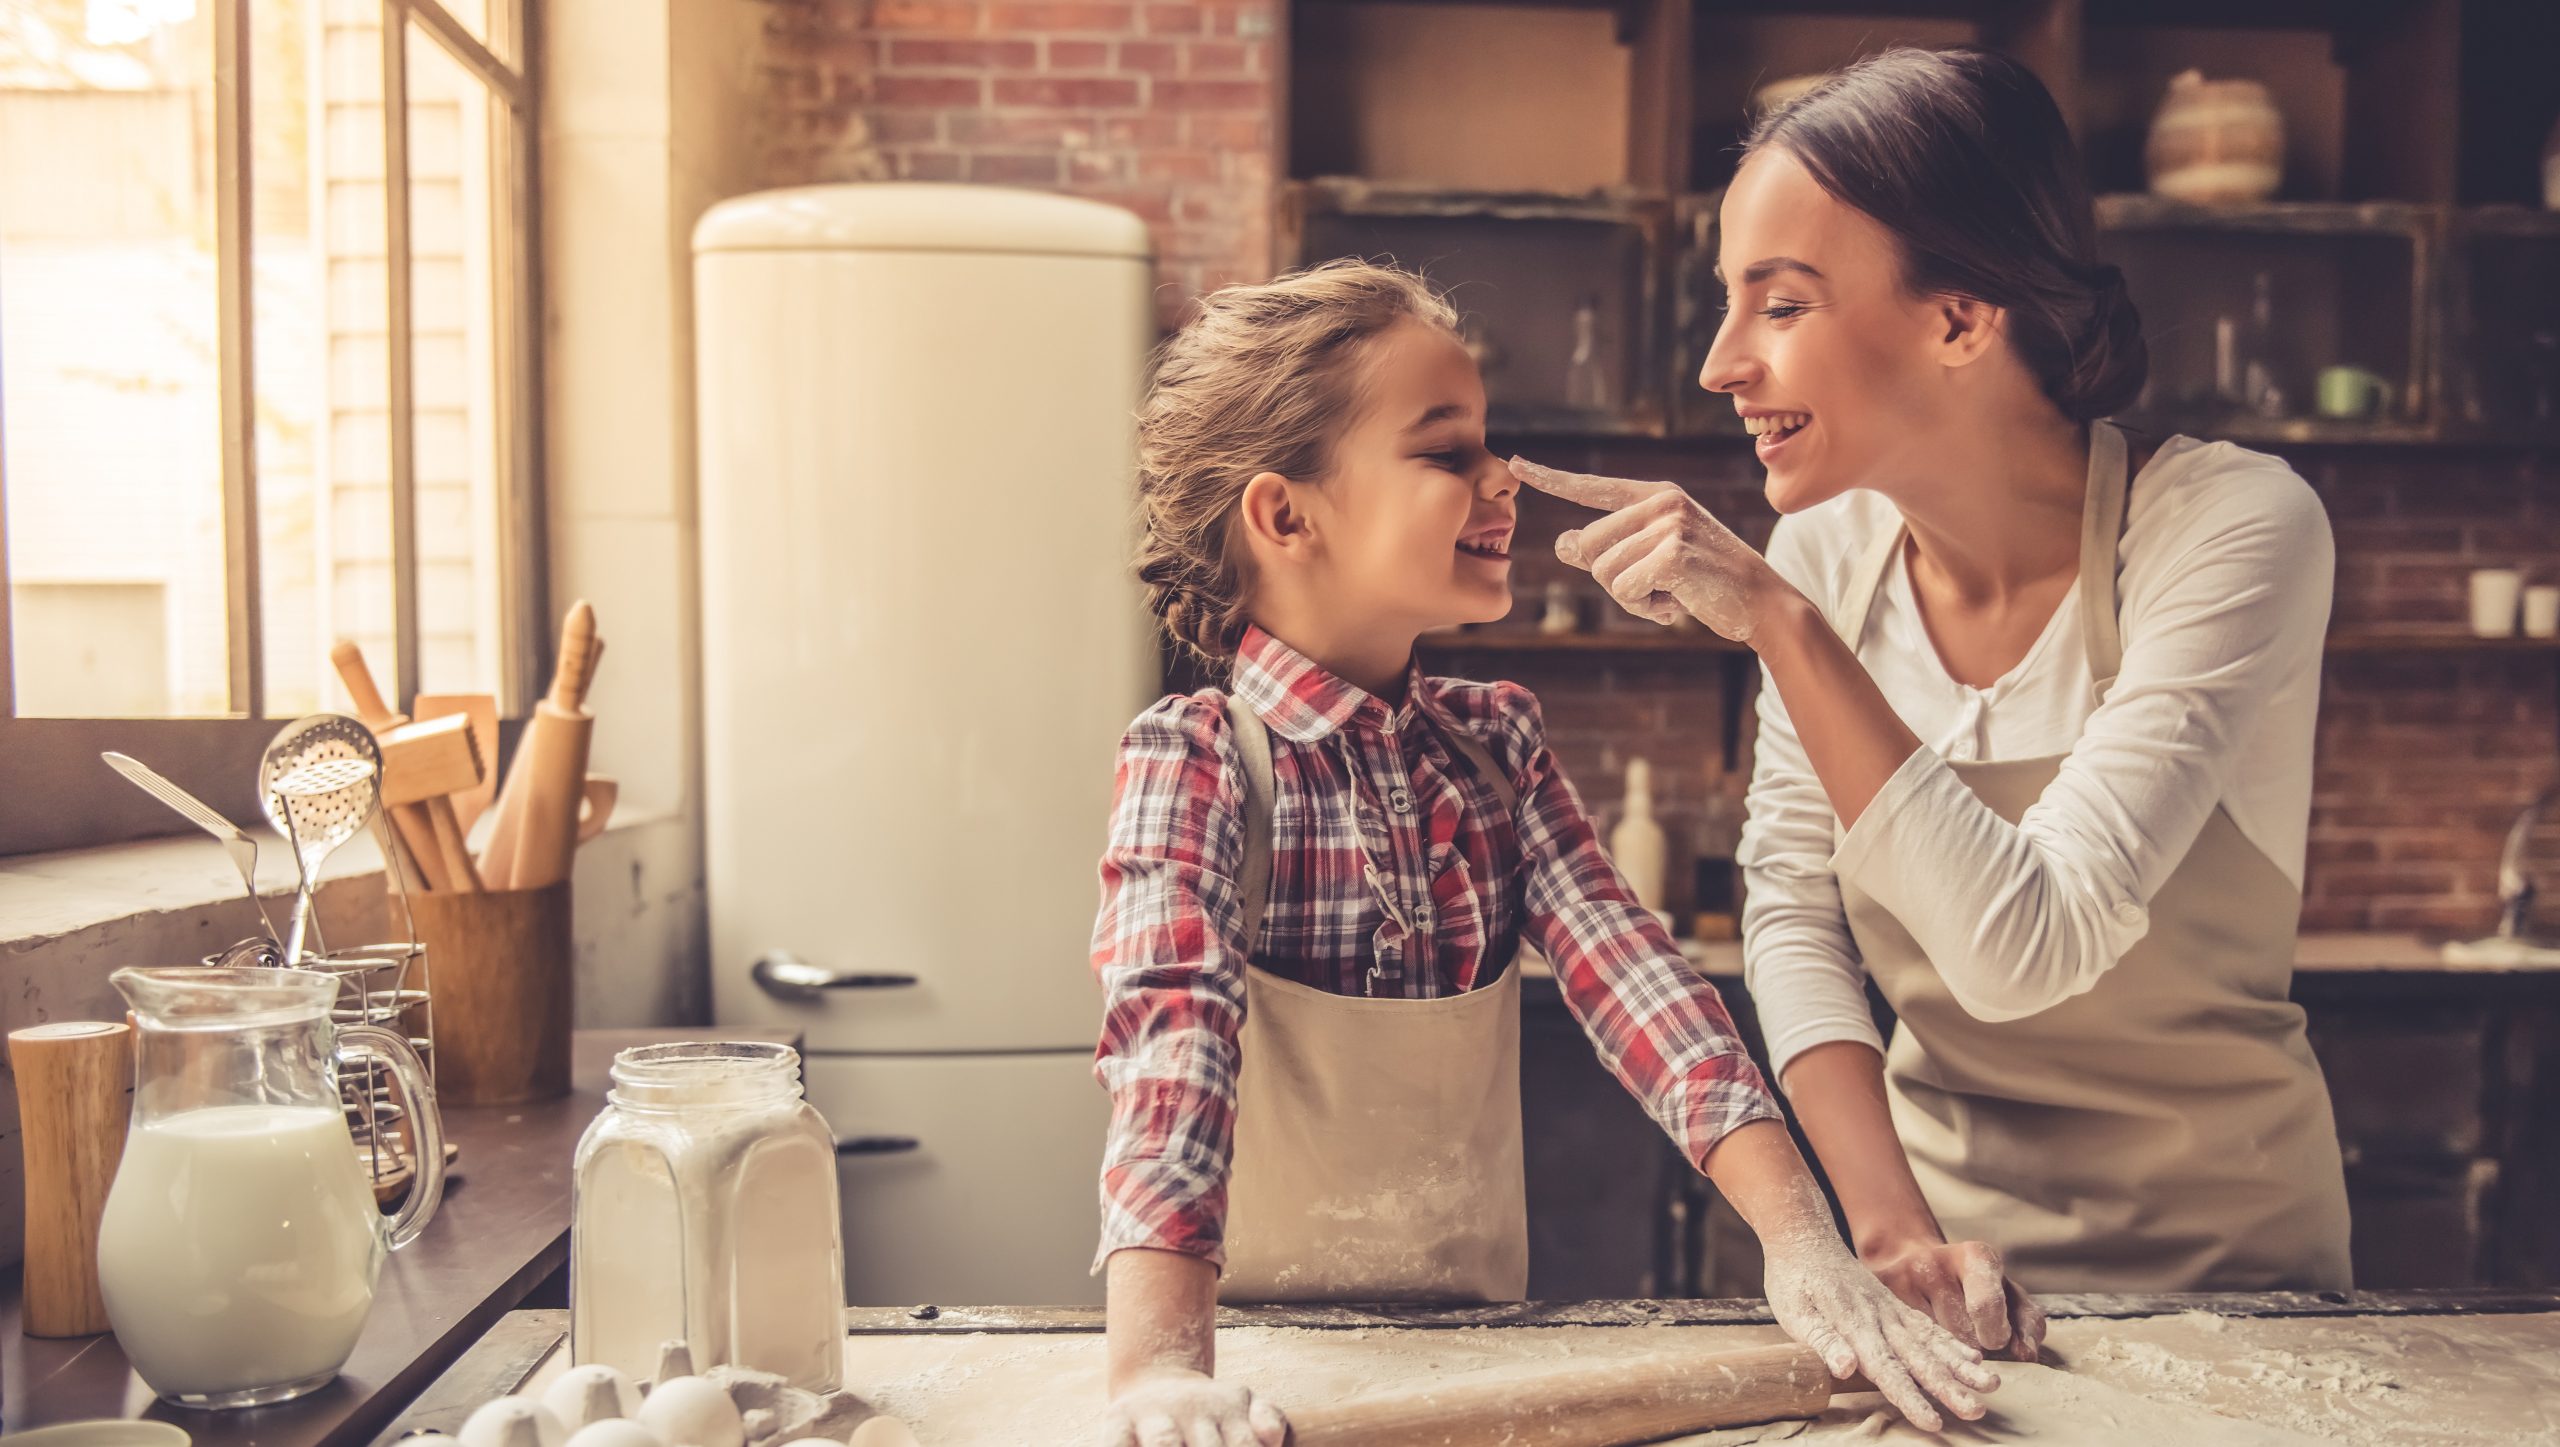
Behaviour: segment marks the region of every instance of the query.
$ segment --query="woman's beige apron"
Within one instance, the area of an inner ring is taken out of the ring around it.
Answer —
[[[1349,997],[1323,992],[1248,964],[1226,1233],[1227,1264],[1218,1289],[1221,1301],[1510,1301],[1525,1297],[1528,1255],[1519,1086],[1519,991],[1516,969],[1505,967],[1495,983],[1455,996],[1424,1000]],[[1269,890],[1274,777],[1266,729],[1250,707],[1230,697],[1227,710],[1246,766],[1244,860],[1239,879],[1247,942],[1256,941]],[[1516,795],[1482,745],[1444,726],[1440,736],[1515,808]]]
[[[2005,1251],[2013,1277],[2031,1292],[2346,1288],[2351,1283],[2342,1164],[2325,1083],[2305,1038],[2303,1010],[2288,1000],[2301,893],[2218,806],[2190,850],[2150,903],[2151,930],[2089,991],[2025,1019],[1986,1023],[1957,1005],[1922,949],[1883,906],[1842,879],[1846,918],[1867,970],[1900,1019],[1885,1061],[1891,1115],[1923,1192],[1951,1240],[1984,1239]],[[2121,666],[2115,574],[2129,480],[2123,434],[2093,422],[2078,591],[2081,626],[2101,699]],[[2000,817],[2015,823],[2059,773],[2062,757],[1948,765]],[[1904,534],[1896,527],[1855,579],[1840,633],[1854,647]]]

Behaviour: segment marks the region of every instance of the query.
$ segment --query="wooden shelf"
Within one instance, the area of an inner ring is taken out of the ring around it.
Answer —
[[[2182,434],[2208,441],[2228,441],[2245,445],[2428,445],[2448,440],[2446,431],[2435,424],[2388,418],[2343,419],[2314,416],[2262,417],[2246,414],[2214,416],[2182,416],[2172,413],[2128,415],[2117,419],[2122,425],[2158,436]]]
[[[2333,654],[2420,653],[2560,653],[2560,638],[2529,637],[2521,634],[2503,637],[2482,637],[2466,632],[2440,628],[2423,629],[2370,627],[2332,630],[2327,639],[2327,650]]]
[[[1618,656],[1742,654],[1748,649],[1712,633],[1689,630],[1646,632],[1625,629],[1552,635],[1522,629],[1502,628],[1424,634],[1418,644],[1425,650],[1454,655],[1569,655]],[[2330,654],[2502,653],[2507,654],[2560,653],[2560,639],[2523,636],[2483,637],[2444,628],[2357,627],[2333,630],[2325,642]]]

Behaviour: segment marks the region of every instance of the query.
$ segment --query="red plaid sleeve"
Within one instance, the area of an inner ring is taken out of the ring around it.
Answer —
[[[1506,684],[1497,689],[1498,717],[1513,759],[1524,760],[1519,821],[1526,884],[1524,935],[1551,963],[1565,1002],[1594,1044],[1598,1057],[1701,1170],[1712,1146],[1730,1131],[1751,1121],[1783,1117],[1714,987],[1688,964],[1659,920],[1643,907],[1605,854],[1579,798],[1547,746],[1538,703],[1527,690]]]
[[[1091,955],[1106,1001],[1095,1072],[1113,1102],[1101,1178],[1102,1230],[1094,1270],[1120,1248],[1149,1247],[1200,1255],[1223,1267],[1223,1237],[1247,951],[1235,875],[1240,866],[1242,791],[1221,703],[1198,697],[1173,697],[1138,717],[1121,741],[1109,838],[1100,866],[1102,898]]]

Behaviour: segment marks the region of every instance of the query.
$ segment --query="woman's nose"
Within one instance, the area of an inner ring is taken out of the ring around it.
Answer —
[[[1703,363],[1698,380],[1702,388],[1711,392],[1730,393],[1740,389],[1758,376],[1760,369],[1735,322],[1734,314],[1728,313],[1719,327]]]

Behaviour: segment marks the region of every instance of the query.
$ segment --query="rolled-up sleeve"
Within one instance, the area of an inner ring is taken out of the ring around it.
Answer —
[[[1248,951],[1237,887],[1241,796],[1223,715],[1213,703],[1174,697],[1139,717],[1121,741],[1111,833],[1100,865],[1102,899],[1092,942],[1092,961],[1105,997],[1095,1073],[1112,1098],[1101,1180],[1102,1227],[1094,1270],[1120,1248],[1147,1247],[1197,1255],[1224,1266],[1223,1233],[1236,1101],[1237,1035],[1243,1019],[1243,972]]]

